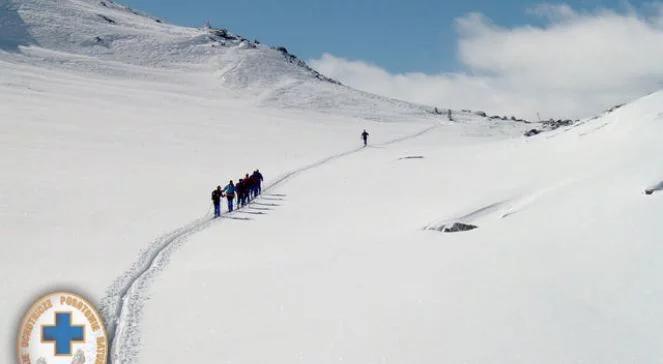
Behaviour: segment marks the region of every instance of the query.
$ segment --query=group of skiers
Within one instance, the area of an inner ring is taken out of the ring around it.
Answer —
[[[236,204],[238,208],[245,206],[253,199],[261,194],[261,189],[263,177],[259,170],[255,170],[251,175],[246,174],[244,178],[240,178],[236,185],[231,179],[228,184],[223,189],[220,185],[212,191],[212,199],[214,207],[214,218],[221,217],[221,199],[225,197],[227,201],[228,211],[233,212],[235,205],[235,198],[237,199]],[[361,135],[365,148],[368,144],[368,139],[369,133],[364,129]]]
[[[254,198],[261,194],[262,188],[263,177],[259,170],[255,170],[251,175],[246,174],[244,178],[240,178],[236,185],[232,180],[223,188],[219,185],[212,193],[212,199],[214,206],[214,214],[215,218],[221,216],[221,199],[225,197],[227,201],[228,211],[233,212],[235,205],[235,197],[237,200],[236,205],[238,208],[246,205]]]

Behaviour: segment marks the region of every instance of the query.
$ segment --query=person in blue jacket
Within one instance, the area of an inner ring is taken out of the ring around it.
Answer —
[[[233,211],[233,202],[235,197],[236,191],[235,185],[234,184],[232,180],[230,180],[229,184],[224,188],[223,192],[225,192],[225,194],[227,201],[229,213]]]

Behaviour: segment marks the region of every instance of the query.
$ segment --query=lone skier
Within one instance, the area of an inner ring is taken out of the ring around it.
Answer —
[[[367,146],[369,133],[365,130],[364,130],[361,135],[364,143],[364,147],[366,147]]]
[[[220,201],[223,196],[223,192],[220,186],[216,186],[218,187],[212,192],[212,196],[211,196],[214,206],[214,217],[216,218],[220,217],[221,214]]]
[[[233,202],[235,197],[236,189],[234,184],[232,180],[231,179],[229,183],[224,189],[224,190],[227,201],[228,208],[229,212],[233,212]]]

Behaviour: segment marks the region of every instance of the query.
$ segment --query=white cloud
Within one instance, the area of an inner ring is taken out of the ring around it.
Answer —
[[[623,12],[601,9],[590,13],[579,13],[567,5],[543,4],[529,9],[529,13],[543,17],[548,21],[542,26],[501,27],[480,14],[474,12],[456,20],[458,35],[458,57],[464,68],[463,72],[432,75],[420,73],[392,74],[377,66],[361,61],[353,61],[327,54],[309,63],[320,72],[356,88],[379,94],[420,103],[444,107],[480,109],[492,113],[521,115],[534,119],[539,111],[542,117],[579,117],[592,115],[618,103],[622,103],[659,89],[663,88],[663,3],[651,3],[640,11],[631,9]]]

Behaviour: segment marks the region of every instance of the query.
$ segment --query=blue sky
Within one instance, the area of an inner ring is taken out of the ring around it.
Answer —
[[[283,45],[303,59],[314,59],[326,52],[339,57],[362,60],[379,66],[392,73],[414,72],[435,73],[457,71],[460,67],[456,55],[457,36],[454,26],[454,20],[471,12],[480,12],[499,25],[510,27],[526,24],[538,25],[543,19],[527,14],[526,10],[542,1],[483,0],[448,1],[436,0],[237,0],[230,1],[215,0],[123,0],[127,5],[165,19],[172,23],[190,26],[200,26],[208,19],[213,25],[226,27],[233,31],[249,38],[255,38],[271,45]],[[564,2],[579,11],[601,8],[623,9],[629,4],[624,1],[575,0]],[[634,6],[644,1],[629,1]]]

